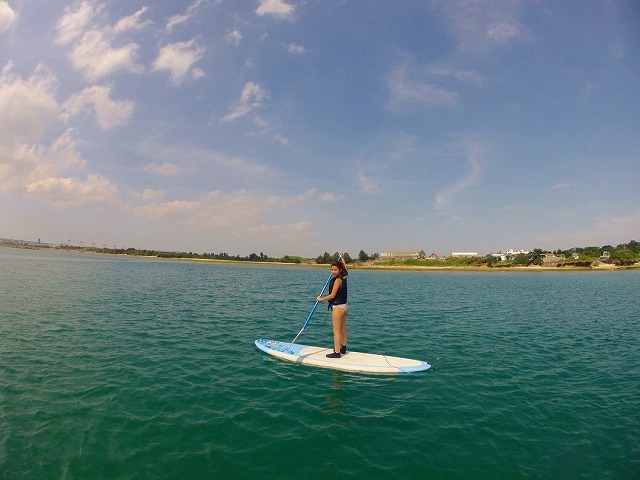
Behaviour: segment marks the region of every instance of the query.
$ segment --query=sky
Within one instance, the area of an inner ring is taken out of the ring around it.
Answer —
[[[100,0],[68,1],[0,0],[0,237],[77,245],[216,253],[315,256],[346,250],[352,257],[395,249],[420,249],[446,256],[455,251],[486,253],[516,249],[560,249],[618,244],[640,239],[640,4],[633,0],[585,0],[561,1],[477,0],[335,1],[319,0]]]

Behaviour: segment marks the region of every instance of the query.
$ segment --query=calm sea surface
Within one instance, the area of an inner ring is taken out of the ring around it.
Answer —
[[[0,479],[242,479],[246,478],[501,479],[640,479],[640,271],[519,273],[351,271],[350,280],[350,349],[415,358],[434,364],[428,372],[393,377],[344,373],[287,363],[262,353],[252,344],[257,337],[290,341],[297,334],[328,275],[328,269],[170,261],[0,248]],[[299,343],[332,346],[330,318],[319,307]]]

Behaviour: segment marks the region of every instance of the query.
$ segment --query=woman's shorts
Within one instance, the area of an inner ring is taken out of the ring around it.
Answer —
[[[348,314],[348,304],[344,303],[346,304],[333,305],[332,308],[344,310],[346,314],[347,312]]]

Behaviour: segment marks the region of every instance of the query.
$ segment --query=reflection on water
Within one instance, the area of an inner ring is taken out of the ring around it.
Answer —
[[[331,386],[328,392],[323,398],[324,402],[323,407],[321,410],[325,415],[336,417],[345,413],[346,403],[345,385],[346,385],[344,372],[331,370]]]

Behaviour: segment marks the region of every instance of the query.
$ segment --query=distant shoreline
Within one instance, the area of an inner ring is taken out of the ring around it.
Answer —
[[[541,266],[537,265],[525,266],[500,266],[496,267],[480,266],[450,266],[402,265],[384,265],[371,262],[356,262],[348,265],[349,269],[364,270],[409,271],[454,272],[537,272],[612,271],[640,269],[640,262],[629,266],[620,266],[603,263],[592,267],[560,266]],[[328,264],[320,264],[309,262],[296,263],[264,261],[236,260],[197,258],[164,258],[160,256],[133,256],[125,254],[120,254],[73,250],[72,253],[95,255],[106,255],[146,259],[168,260],[188,262],[199,262],[225,264],[243,264],[268,266],[272,265],[297,267],[328,268]],[[31,246],[4,244],[0,244],[0,247],[33,250],[52,250],[49,248],[42,248]],[[68,253],[63,249],[57,249],[58,253]]]

